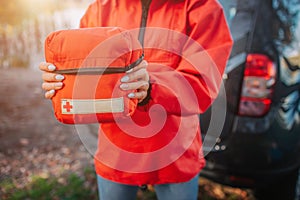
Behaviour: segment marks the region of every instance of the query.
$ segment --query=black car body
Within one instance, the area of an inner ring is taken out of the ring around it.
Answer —
[[[217,99],[209,110],[200,116],[200,120],[207,163],[201,175],[220,183],[232,186],[253,188],[258,199],[293,199],[295,191],[300,163],[300,58],[300,48],[289,52],[284,48],[300,45],[299,41],[295,41],[300,34],[296,8],[288,9],[283,0],[219,0],[224,7],[234,42],[234,46],[223,77],[223,87]],[[222,124],[221,134],[217,133],[218,129],[213,127],[212,124]],[[300,5],[300,0],[288,2],[291,4]],[[217,115],[225,115],[221,119]],[[297,28],[298,22],[298,30],[292,30]]]

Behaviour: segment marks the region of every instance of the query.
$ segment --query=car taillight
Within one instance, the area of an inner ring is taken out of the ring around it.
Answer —
[[[250,54],[247,56],[245,68],[243,84],[242,88],[238,114],[243,116],[247,116],[256,117],[265,115],[269,111],[271,103],[271,99],[276,78],[276,67],[272,60],[268,56],[261,54]]]

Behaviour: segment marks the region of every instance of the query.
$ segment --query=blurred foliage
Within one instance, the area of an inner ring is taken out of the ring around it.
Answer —
[[[273,25],[275,28],[275,33],[277,34],[277,38],[279,38],[284,44],[288,44],[292,42],[296,35],[294,34],[298,34],[300,33],[296,33],[296,27],[299,22],[300,8],[300,0],[272,0],[272,4],[274,11],[276,20],[275,20]]]
[[[59,9],[62,9],[67,1],[51,0],[0,0],[0,24],[5,25],[17,25],[21,23],[25,19],[33,18],[40,14],[47,14]]]
[[[59,29],[74,27],[74,21],[77,20],[79,10],[85,10],[89,3],[95,0],[66,0],[62,1],[58,0],[0,0],[0,68],[36,66],[43,58],[43,42],[48,33],[54,30]],[[79,25],[76,22],[76,27]]]

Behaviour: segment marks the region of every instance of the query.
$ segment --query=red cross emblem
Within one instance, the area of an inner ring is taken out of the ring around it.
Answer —
[[[67,112],[70,112],[73,107],[69,101],[65,101],[63,105],[63,108],[66,109]]]

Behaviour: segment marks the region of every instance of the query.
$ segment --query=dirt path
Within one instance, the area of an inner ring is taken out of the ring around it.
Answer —
[[[64,125],[57,122],[54,117],[51,105],[51,101],[44,99],[41,87],[41,75],[38,70],[22,69],[0,69],[0,181],[9,178],[17,182],[21,186],[27,183],[32,175],[38,175],[46,177],[53,176],[58,176],[62,173],[73,172],[83,173],[83,168],[92,167],[92,158],[82,144],[73,126]]]

